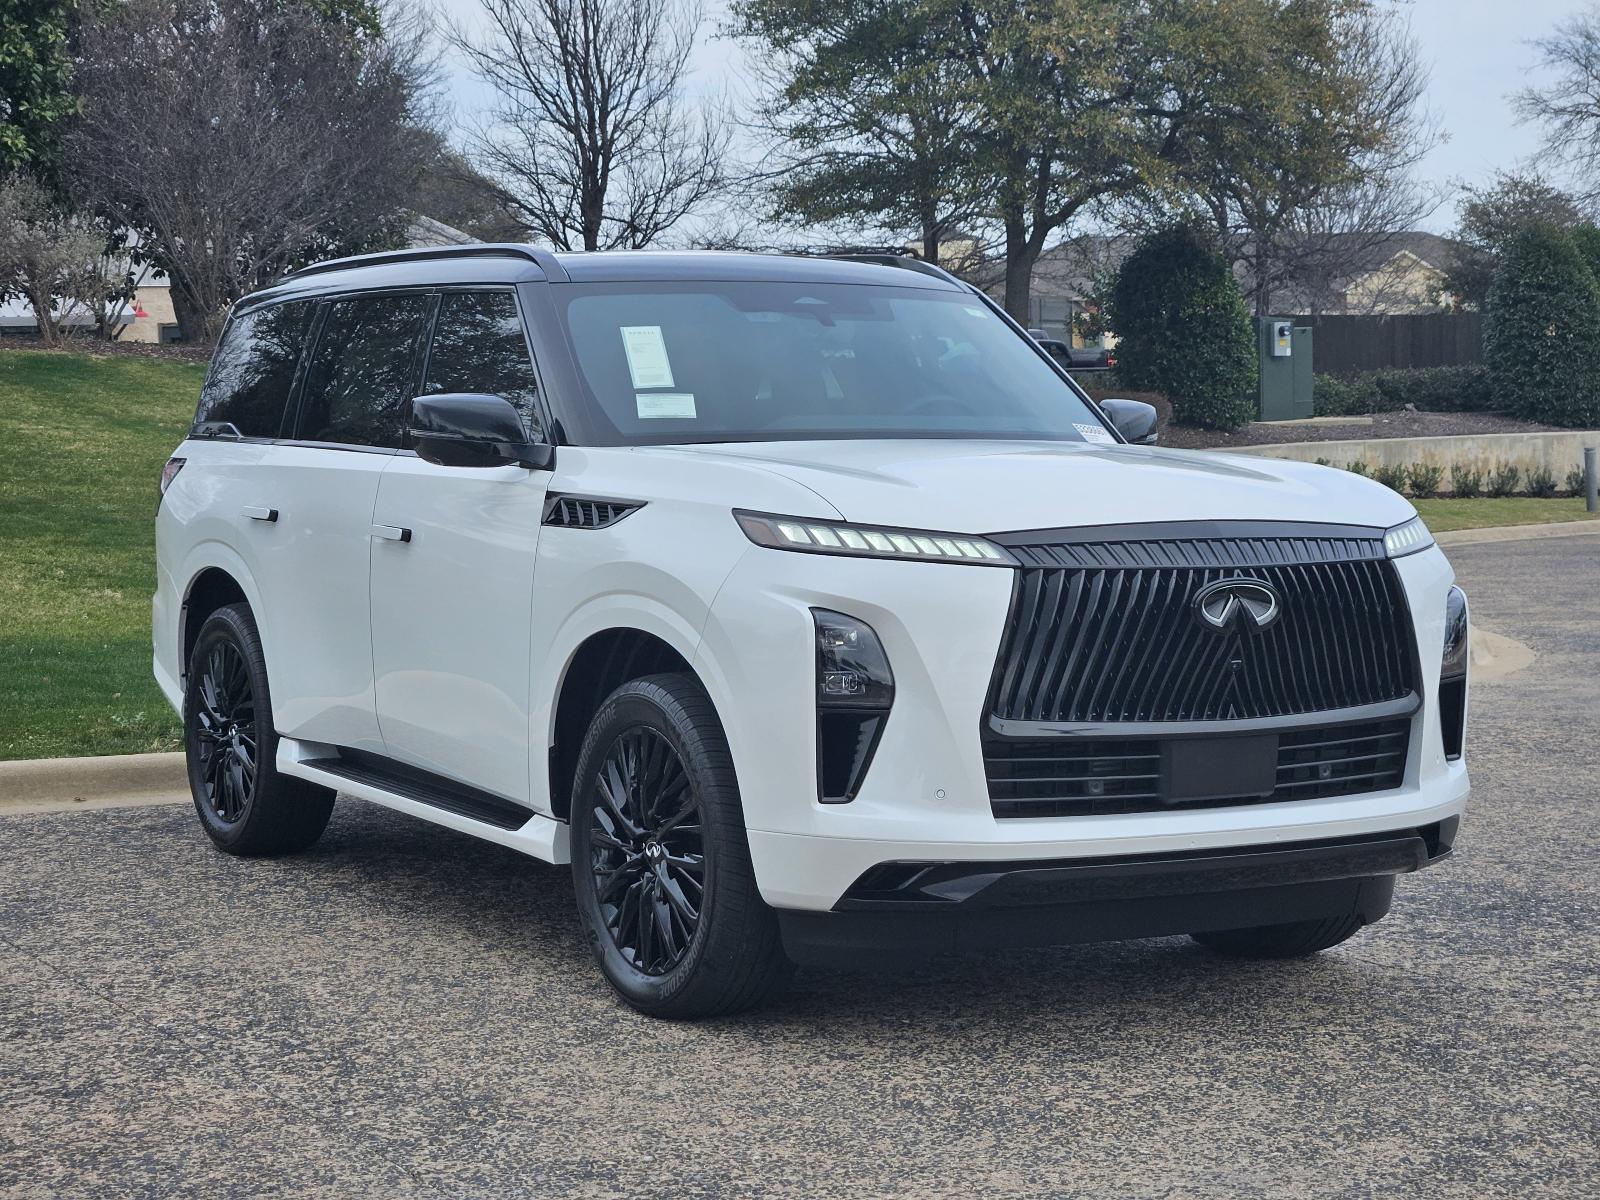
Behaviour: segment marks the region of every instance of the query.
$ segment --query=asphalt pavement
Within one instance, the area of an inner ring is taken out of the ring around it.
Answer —
[[[325,838],[307,855],[275,861],[236,861],[210,850],[189,808],[171,805],[0,815],[0,1196],[1257,1197],[1600,1196],[1600,898],[1595,811],[1600,798],[1600,536],[1455,547],[1451,553],[1480,625],[1533,647],[1533,665],[1475,690],[1469,744],[1475,794],[1454,860],[1401,882],[1391,918],[1317,960],[1283,964],[1235,964],[1177,938],[946,960],[900,977],[810,970],[764,1012],[703,1024],[666,1024],[635,1016],[611,999],[577,936],[567,872],[356,801],[341,801]]]

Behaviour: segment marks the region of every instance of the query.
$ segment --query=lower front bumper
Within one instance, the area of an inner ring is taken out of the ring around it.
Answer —
[[[1249,927],[1356,914],[1369,925],[1388,913],[1396,876],[1426,867],[1450,855],[1460,818],[1451,818],[1422,827],[1339,840],[1115,858],[969,863],[885,863],[865,873],[830,912],[778,910],[786,950],[796,961],[868,964],[944,953],[1149,937]]]

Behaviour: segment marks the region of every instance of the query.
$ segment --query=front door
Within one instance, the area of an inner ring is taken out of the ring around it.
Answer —
[[[372,559],[371,621],[377,709],[387,756],[525,805],[529,801],[530,644],[533,626],[533,572],[549,474],[514,466],[483,468],[437,466],[409,454],[394,458],[379,481]],[[426,361],[423,392],[474,392],[501,395],[516,405],[536,437],[535,376],[514,294],[507,289],[443,293]]]

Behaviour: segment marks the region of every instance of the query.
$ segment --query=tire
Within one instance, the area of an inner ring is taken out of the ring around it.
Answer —
[[[682,1019],[726,1014],[756,1006],[787,981],[792,968],[782,949],[776,918],[757,893],[732,758],[714,708],[698,681],[685,674],[661,674],[624,683],[605,700],[594,717],[579,754],[571,806],[572,869],[580,921],[602,973],[621,1000],[648,1016]]]
[[[1364,923],[1360,916],[1354,913],[1329,918],[1258,927],[1190,934],[1194,941],[1217,952],[1231,957],[1255,959],[1284,959],[1310,956],[1344,942],[1362,928]]]
[[[236,604],[217,609],[201,626],[188,666],[184,707],[185,748],[191,790],[202,827],[218,849],[235,856],[259,856],[291,853],[306,849],[316,841],[328,823],[335,797],[334,790],[280,774],[275,767],[278,740],[273,723],[269,684],[257,629],[248,605]]]

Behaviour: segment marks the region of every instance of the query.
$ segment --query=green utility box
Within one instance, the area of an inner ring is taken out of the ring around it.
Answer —
[[[1256,321],[1259,362],[1259,418],[1264,421],[1310,418],[1314,413],[1312,390],[1312,330],[1307,327],[1294,327],[1292,319],[1281,317],[1257,317]]]

